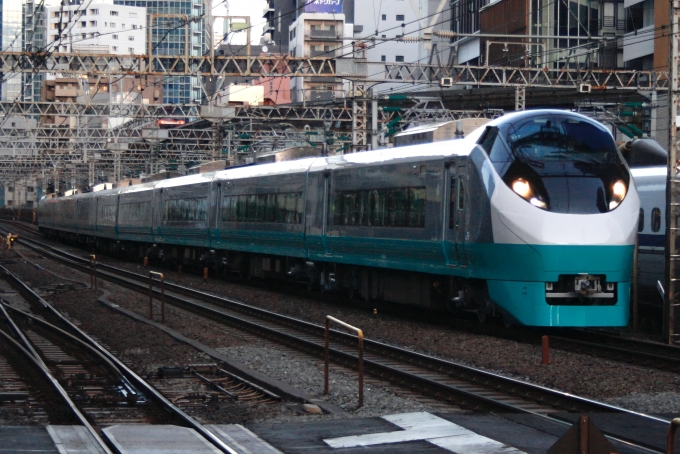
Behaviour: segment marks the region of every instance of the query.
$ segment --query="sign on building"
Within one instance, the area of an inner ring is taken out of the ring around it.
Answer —
[[[311,13],[342,13],[342,0],[312,0],[306,4],[304,8],[304,12]]]

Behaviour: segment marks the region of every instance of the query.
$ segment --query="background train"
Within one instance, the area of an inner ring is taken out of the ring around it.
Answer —
[[[621,149],[623,155],[630,167],[640,199],[641,204],[638,222],[638,267],[639,273],[638,280],[645,302],[660,305],[662,298],[658,291],[658,283],[664,284],[664,260],[666,221],[666,188],[668,152],[652,139],[640,139],[626,143]]]
[[[322,158],[312,158],[224,170],[74,196],[41,200],[38,207],[39,230],[54,237],[134,259],[145,257],[168,266],[207,267],[216,275],[227,273],[303,281],[316,290],[344,292],[367,300],[376,299],[436,309],[475,309],[481,318],[490,313],[502,315],[505,321],[537,326],[624,326],[628,324],[631,269],[640,204],[630,173],[607,128],[586,117],[565,111],[540,110],[510,114],[493,121],[460,140]]]

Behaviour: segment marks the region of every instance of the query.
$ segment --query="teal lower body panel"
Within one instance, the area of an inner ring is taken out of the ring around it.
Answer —
[[[212,243],[212,247],[219,249],[284,256],[293,257],[306,258],[306,251],[303,232],[296,232],[265,230],[235,230],[220,229],[211,231]]]
[[[629,321],[630,293],[630,282],[617,282],[617,288],[618,297],[616,305],[600,306],[547,305],[545,294],[545,282],[530,282],[487,280],[489,295],[493,301],[520,324],[530,326],[569,327],[612,327],[627,326]]]
[[[211,247],[208,228],[169,227],[166,226],[157,228],[157,232],[154,236],[154,242],[162,244],[185,246],[191,246],[208,248]]]
[[[326,237],[318,236],[313,237],[307,236],[306,241],[308,248],[309,259],[345,264],[437,274],[461,275],[463,272],[447,266],[440,241],[418,239],[414,240],[402,239],[374,238],[327,236]]]
[[[118,240],[123,241],[151,242],[154,241],[152,229],[149,227],[120,226],[118,227]]]
[[[605,274],[608,282],[630,281],[632,269],[634,245],[544,245],[478,243],[464,245],[471,277],[483,279],[491,279],[513,281],[532,281],[555,282],[560,274]]]

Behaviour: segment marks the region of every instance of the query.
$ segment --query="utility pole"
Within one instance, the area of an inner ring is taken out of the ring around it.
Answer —
[[[680,333],[678,328],[680,299],[680,253],[677,249],[680,245],[678,216],[680,215],[680,205],[677,201],[680,182],[677,178],[678,174],[678,142],[676,120],[678,116],[678,103],[680,103],[679,69],[680,59],[679,29],[680,7],[680,0],[672,0],[670,11],[670,31],[669,36],[670,42],[669,51],[669,124],[670,128],[669,139],[669,155],[666,191],[666,230],[664,304],[664,336],[669,344],[677,340]]]

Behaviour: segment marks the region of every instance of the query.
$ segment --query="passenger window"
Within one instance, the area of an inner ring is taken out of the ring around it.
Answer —
[[[653,232],[658,232],[660,231],[661,223],[661,213],[659,208],[655,208],[652,210],[651,219],[651,227]]]
[[[335,195],[334,202],[334,225],[380,227],[414,227],[423,228],[425,224],[426,198],[426,187],[408,187],[405,188],[376,189],[340,192]]]
[[[458,181],[458,209],[460,210],[464,210],[465,208],[465,191],[464,182],[463,178],[459,178]]]
[[[225,196],[222,203],[222,212],[221,217],[223,222],[264,222],[294,224],[302,223],[303,208],[304,210],[302,193],[270,193],[255,195],[257,194]]]
[[[639,214],[638,225],[638,232],[642,232],[644,228],[644,211],[641,207]]]

